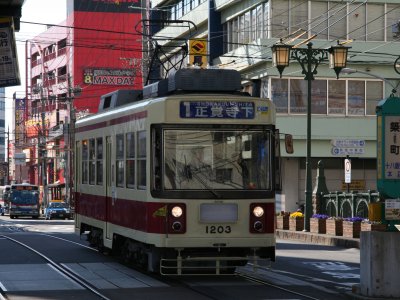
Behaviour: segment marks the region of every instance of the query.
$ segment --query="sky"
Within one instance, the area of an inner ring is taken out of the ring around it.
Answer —
[[[21,86],[6,87],[6,104],[5,108],[6,120],[6,130],[8,127],[12,130],[11,122],[14,120],[10,117],[15,113],[12,110],[12,100],[14,92],[19,96],[23,97],[25,94],[25,41],[33,38],[46,30],[46,26],[42,25],[37,25],[22,23],[25,22],[32,22],[50,24],[58,24],[66,19],[66,0],[25,0],[24,4],[22,7],[22,14],[20,28],[19,32],[15,33],[16,42],[20,76],[21,78]]]

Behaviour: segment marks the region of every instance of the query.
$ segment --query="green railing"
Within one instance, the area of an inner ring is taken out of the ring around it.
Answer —
[[[349,193],[341,192],[331,192],[327,194],[322,195],[321,203],[320,207],[321,213],[326,214],[333,217],[359,217],[368,218],[368,211],[370,203],[379,202],[379,192],[374,191],[362,192],[353,191]]]

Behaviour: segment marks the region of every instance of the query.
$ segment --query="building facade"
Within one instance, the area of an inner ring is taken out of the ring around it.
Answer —
[[[20,175],[22,179],[42,186],[49,184],[66,186],[65,196],[72,195],[73,129],[74,121],[81,116],[97,112],[100,96],[118,89],[142,89],[142,62],[141,15],[143,11],[139,1],[98,1],[68,0],[67,5],[68,16],[65,22],[53,26],[32,40],[26,41],[27,62],[26,97],[25,136],[21,151],[26,153],[27,173]]]
[[[376,190],[376,121],[375,108],[378,102],[392,94],[399,84],[400,76],[394,71],[394,62],[399,55],[400,37],[400,6],[398,1],[354,1],[350,2],[334,1],[275,0],[266,1],[248,0],[243,1],[225,0],[180,0],[176,1],[154,0],[151,8],[154,24],[162,20],[170,20],[154,32],[154,38],[158,39],[160,46],[170,50],[164,62],[167,66],[181,60],[185,66],[190,62],[190,48],[188,58],[178,51],[184,40],[189,44],[190,39],[207,40],[206,61],[210,66],[237,69],[242,73],[244,89],[254,95],[271,99],[277,106],[277,126],[282,134],[293,134],[294,154],[282,154],[283,188],[278,200],[276,209],[292,211],[305,202],[306,160],[306,140],[307,82],[304,78],[300,64],[293,60],[280,77],[271,60],[271,46],[281,40],[287,44],[295,45],[310,40],[314,49],[327,49],[338,41],[350,47],[347,66],[352,69],[352,74],[341,74],[338,80],[333,70],[329,69],[327,60],[320,63],[312,85],[311,167],[314,187],[318,161],[323,161],[328,190],[341,191],[348,189],[344,182],[344,160],[348,155],[352,162],[352,180],[351,189],[361,191]],[[181,26],[177,29],[171,25],[173,20],[189,22],[192,26]],[[161,74],[170,68],[164,67],[159,69]]]

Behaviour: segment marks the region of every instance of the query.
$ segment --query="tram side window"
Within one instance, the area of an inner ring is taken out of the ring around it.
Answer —
[[[90,139],[89,142],[89,184],[94,185],[95,183],[95,179],[96,173],[95,175],[96,170],[95,165],[96,167],[96,157],[95,153],[96,153],[95,143],[95,139]]]
[[[135,141],[134,137],[135,137],[134,133],[127,133],[126,136],[126,186],[129,188],[135,188]]]
[[[88,150],[88,142],[87,140],[83,140],[82,143],[82,184],[87,184],[88,182],[88,159],[89,155]]]
[[[116,136],[116,185],[120,187],[124,186],[124,134],[120,134]]]
[[[140,131],[139,133],[138,131],[137,144],[137,148],[138,152],[137,159],[137,172],[138,184],[138,188],[144,189],[146,186],[146,131]]]
[[[103,185],[103,138],[99,137],[101,138],[97,138],[97,148],[96,159],[97,157],[96,166],[96,181],[97,185]]]

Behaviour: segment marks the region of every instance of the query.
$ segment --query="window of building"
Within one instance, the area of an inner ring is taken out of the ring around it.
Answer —
[[[365,81],[357,80],[349,80],[348,83],[348,115],[365,115]]]
[[[302,80],[292,79],[290,82],[290,91],[289,95],[290,101],[290,112],[291,114],[295,114],[299,113],[302,114],[306,113],[307,105],[307,82],[306,80]]]
[[[329,80],[328,83],[328,114],[334,114],[345,115],[346,111],[346,81],[342,80]]]
[[[398,4],[387,4],[386,13],[387,24],[386,29],[386,40],[389,41],[397,41],[400,37],[399,27],[400,19],[400,9]]]
[[[328,13],[329,17],[328,22],[328,31],[329,39],[347,39],[347,4],[342,2],[338,3],[334,2],[329,2],[330,9]]]
[[[287,0],[283,0],[279,1],[275,1],[272,3],[271,10],[271,27],[272,37],[282,37],[287,35],[288,34],[289,22],[289,1]]]
[[[384,94],[383,82],[378,80],[353,80],[319,79],[312,82],[312,94],[311,111],[313,114],[332,115],[345,115],[354,116],[375,115],[375,108],[377,103],[383,98]],[[275,104],[277,113],[288,114],[305,114],[307,111],[307,89],[308,91],[307,81],[303,79],[291,79],[271,78],[271,99]],[[265,86],[266,82],[262,84]]]
[[[349,4],[349,12],[351,12],[348,16],[348,20],[349,30],[348,35],[350,39],[353,39],[359,41],[365,41],[366,39],[366,20],[367,22],[366,13],[366,6],[364,5],[360,6],[360,5],[361,4],[358,3],[354,4]]]
[[[276,78],[272,78],[271,89],[271,99],[273,99],[273,101],[276,107],[277,112],[280,113],[288,113],[288,84],[289,80],[287,79]]]
[[[378,81],[368,81],[368,84],[366,84],[366,94],[365,92],[366,98],[366,114],[369,115],[375,115],[376,113],[376,107],[381,99],[383,99],[383,86],[382,82]]]
[[[317,1],[312,3],[311,8],[311,18],[310,31],[311,35],[317,35],[319,39],[327,39],[328,37],[328,2]]]
[[[385,40],[384,32],[386,27],[386,41],[396,40],[400,35],[399,31],[400,9],[399,5],[395,4],[386,4],[386,12],[384,3],[348,3],[341,1],[321,1],[283,0],[283,1],[271,1],[271,37],[277,38],[281,38],[293,33],[300,28],[304,30],[310,30],[309,35],[317,35],[317,39],[327,39],[331,40],[346,39],[352,39],[362,41],[381,41]]]
[[[385,29],[385,20],[384,16],[385,12],[384,4],[380,4],[368,3],[367,8],[367,20],[366,29],[367,33],[366,40],[369,41],[384,41]]]
[[[300,0],[291,0],[290,3],[290,28],[289,33],[299,32],[299,29],[307,29],[308,19],[308,1]]]
[[[225,37],[224,42],[229,44],[224,45],[225,52],[231,51],[237,48],[242,44],[246,44],[250,43],[255,40],[261,38],[268,38],[268,27],[269,7],[269,3],[263,3],[244,13],[234,18],[223,24],[224,32]]]

